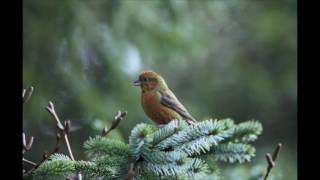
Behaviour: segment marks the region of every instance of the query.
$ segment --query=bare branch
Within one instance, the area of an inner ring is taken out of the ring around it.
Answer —
[[[61,146],[61,142],[62,138],[60,133],[56,133],[56,144],[55,144],[53,152],[50,154],[53,154],[59,151],[59,150]]]
[[[267,163],[268,161],[268,166],[272,168],[273,166],[274,168],[275,163],[274,163],[270,154],[271,153],[267,153],[266,155]]]
[[[37,164],[31,161],[24,158],[23,157],[23,162],[27,163],[33,166],[36,166]]]
[[[68,138],[67,134],[65,134],[64,137],[64,139],[66,143],[67,147],[70,157],[74,162],[75,160],[75,159],[73,155],[72,151]]]
[[[22,138],[23,146],[23,153],[25,153],[25,152],[30,150],[32,146],[34,141],[34,137],[32,136],[31,136],[29,141],[27,142],[26,138],[25,133],[22,134],[23,140]]]
[[[57,129],[57,131],[61,131],[56,133],[56,143],[52,152],[49,155],[46,151],[43,155],[43,157],[41,161],[37,163],[35,163],[34,167],[24,174],[23,173],[23,177],[27,177],[28,176],[35,170],[45,161],[53,154],[59,151],[61,144],[62,140],[62,136],[66,143],[67,148],[69,153],[70,158],[74,161],[75,161],[69,141],[68,136],[69,131],[71,126],[71,121],[69,120],[64,121],[64,122],[63,126],[55,110],[54,105],[50,100],[48,107],[47,105],[46,109],[54,118],[57,124],[56,123]],[[23,143],[25,146],[26,142],[24,133],[23,132]],[[28,144],[26,147],[30,147],[28,145],[30,144],[32,145],[33,140],[33,136],[32,138]],[[80,180],[82,179],[82,175],[79,173],[78,174],[78,179]]]
[[[64,120],[64,129],[67,135],[69,133],[71,125],[71,121],[70,120],[66,120],[65,122]]]
[[[23,138],[22,143],[23,141],[23,147],[25,147],[27,143],[26,144],[26,140],[25,133],[22,133],[22,138],[23,136],[22,140]]]
[[[54,118],[56,120],[58,129],[60,129],[62,132],[64,129],[64,127],[61,122],[59,118],[56,113],[54,106],[54,105],[50,100],[49,103],[47,107],[46,108],[46,109]]]
[[[31,136],[29,141],[25,148],[28,150],[30,150],[33,144],[34,138],[35,137]]]
[[[32,85],[28,90],[24,89],[23,90],[22,94],[23,104],[25,104],[30,98],[34,90],[34,88]]]
[[[269,152],[268,154],[267,152],[266,157],[268,164],[267,171],[265,175],[264,180],[267,180],[272,169],[275,165],[275,162],[279,157],[280,152],[282,145],[281,143],[278,143],[277,147],[276,147],[272,156],[271,156]]]
[[[278,159],[282,145],[283,144],[279,143],[278,144],[274,152],[272,157],[273,161],[276,161]]]
[[[26,89],[23,89],[22,96],[23,99],[25,97]]]
[[[42,160],[41,160],[37,163],[35,163],[34,167],[33,167],[28,171],[23,174],[23,178],[27,177],[35,170],[45,161],[53,154],[57,152],[58,152],[59,149],[61,145],[61,141],[62,139],[60,133],[57,133],[56,138],[56,143],[53,151],[49,154],[46,152],[45,151],[43,155],[42,156]],[[24,157],[23,160],[24,162]]]
[[[134,167],[134,163],[130,163],[129,169],[127,175],[124,179],[125,180],[133,180],[133,179],[135,175]]]
[[[104,137],[106,136],[108,132],[108,128],[106,127],[104,127],[102,131],[101,136]]]
[[[63,136],[68,150],[69,155],[71,159],[71,160],[75,161],[73,154],[68,137],[68,135],[71,125],[71,121],[69,120],[64,121],[64,124],[62,124],[55,110],[54,105],[50,100],[49,103],[46,109],[54,118],[57,123],[57,128],[62,131]],[[79,172],[78,177],[79,180],[83,179],[82,178],[82,176]],[[57,133],[57,137],[58,139],[58,135]]]
[[[127,111],[123,112],[122,111],[118,111],[116,115],[114,116],[111,127],[112,128],[108,129],[105,127],[102,131],[102,136],[105,136],[103,137],[107,136],[108,133],[114,129],[115,129],[128,113]]]
[[[47,152],[44,152],[43,157],[42,155],[42,160],[39,162],[32,168],[24,174],[23,173],[23,178],[25,178],[31,175],[33,171],[37,169],[41,164],[49,158],[51,154],[49,156]]]

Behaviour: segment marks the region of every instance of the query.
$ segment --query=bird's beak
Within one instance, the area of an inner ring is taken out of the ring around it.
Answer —
[[[140,80],[137,80],[133,82],[133,85],[136,86],[141,86],[142,84]]]

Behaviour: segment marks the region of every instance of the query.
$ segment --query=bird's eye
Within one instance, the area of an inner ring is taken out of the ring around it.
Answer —
[[[144,81],[147,82],[148,80],[148,78],[144,78]]]

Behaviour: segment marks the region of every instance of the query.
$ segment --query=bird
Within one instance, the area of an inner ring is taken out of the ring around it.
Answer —
[[[137,86],[141,88],[141,104],[144,111],[147,116],[160,127],[168,123],[173,120],[185,120],[189,125],[195,123],[196,121],[194,117],[190,115],[190,114],[186,109],[180,102],[174,94],[169,88],[163,77],[157,73],[151,70],[147,70],[140,73],[138,80],[133,82],[134,86]]]

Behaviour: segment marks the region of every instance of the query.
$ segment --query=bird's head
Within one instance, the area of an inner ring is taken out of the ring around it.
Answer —
[[[134,81],[134,85],[136,86],[140,86],[143,92],[144,91],[151,91],[157,88],[161,88],[166,89],[167,87],[165,80],[158,74],[152,71],[143,71],[139,76],[138,80]]]

